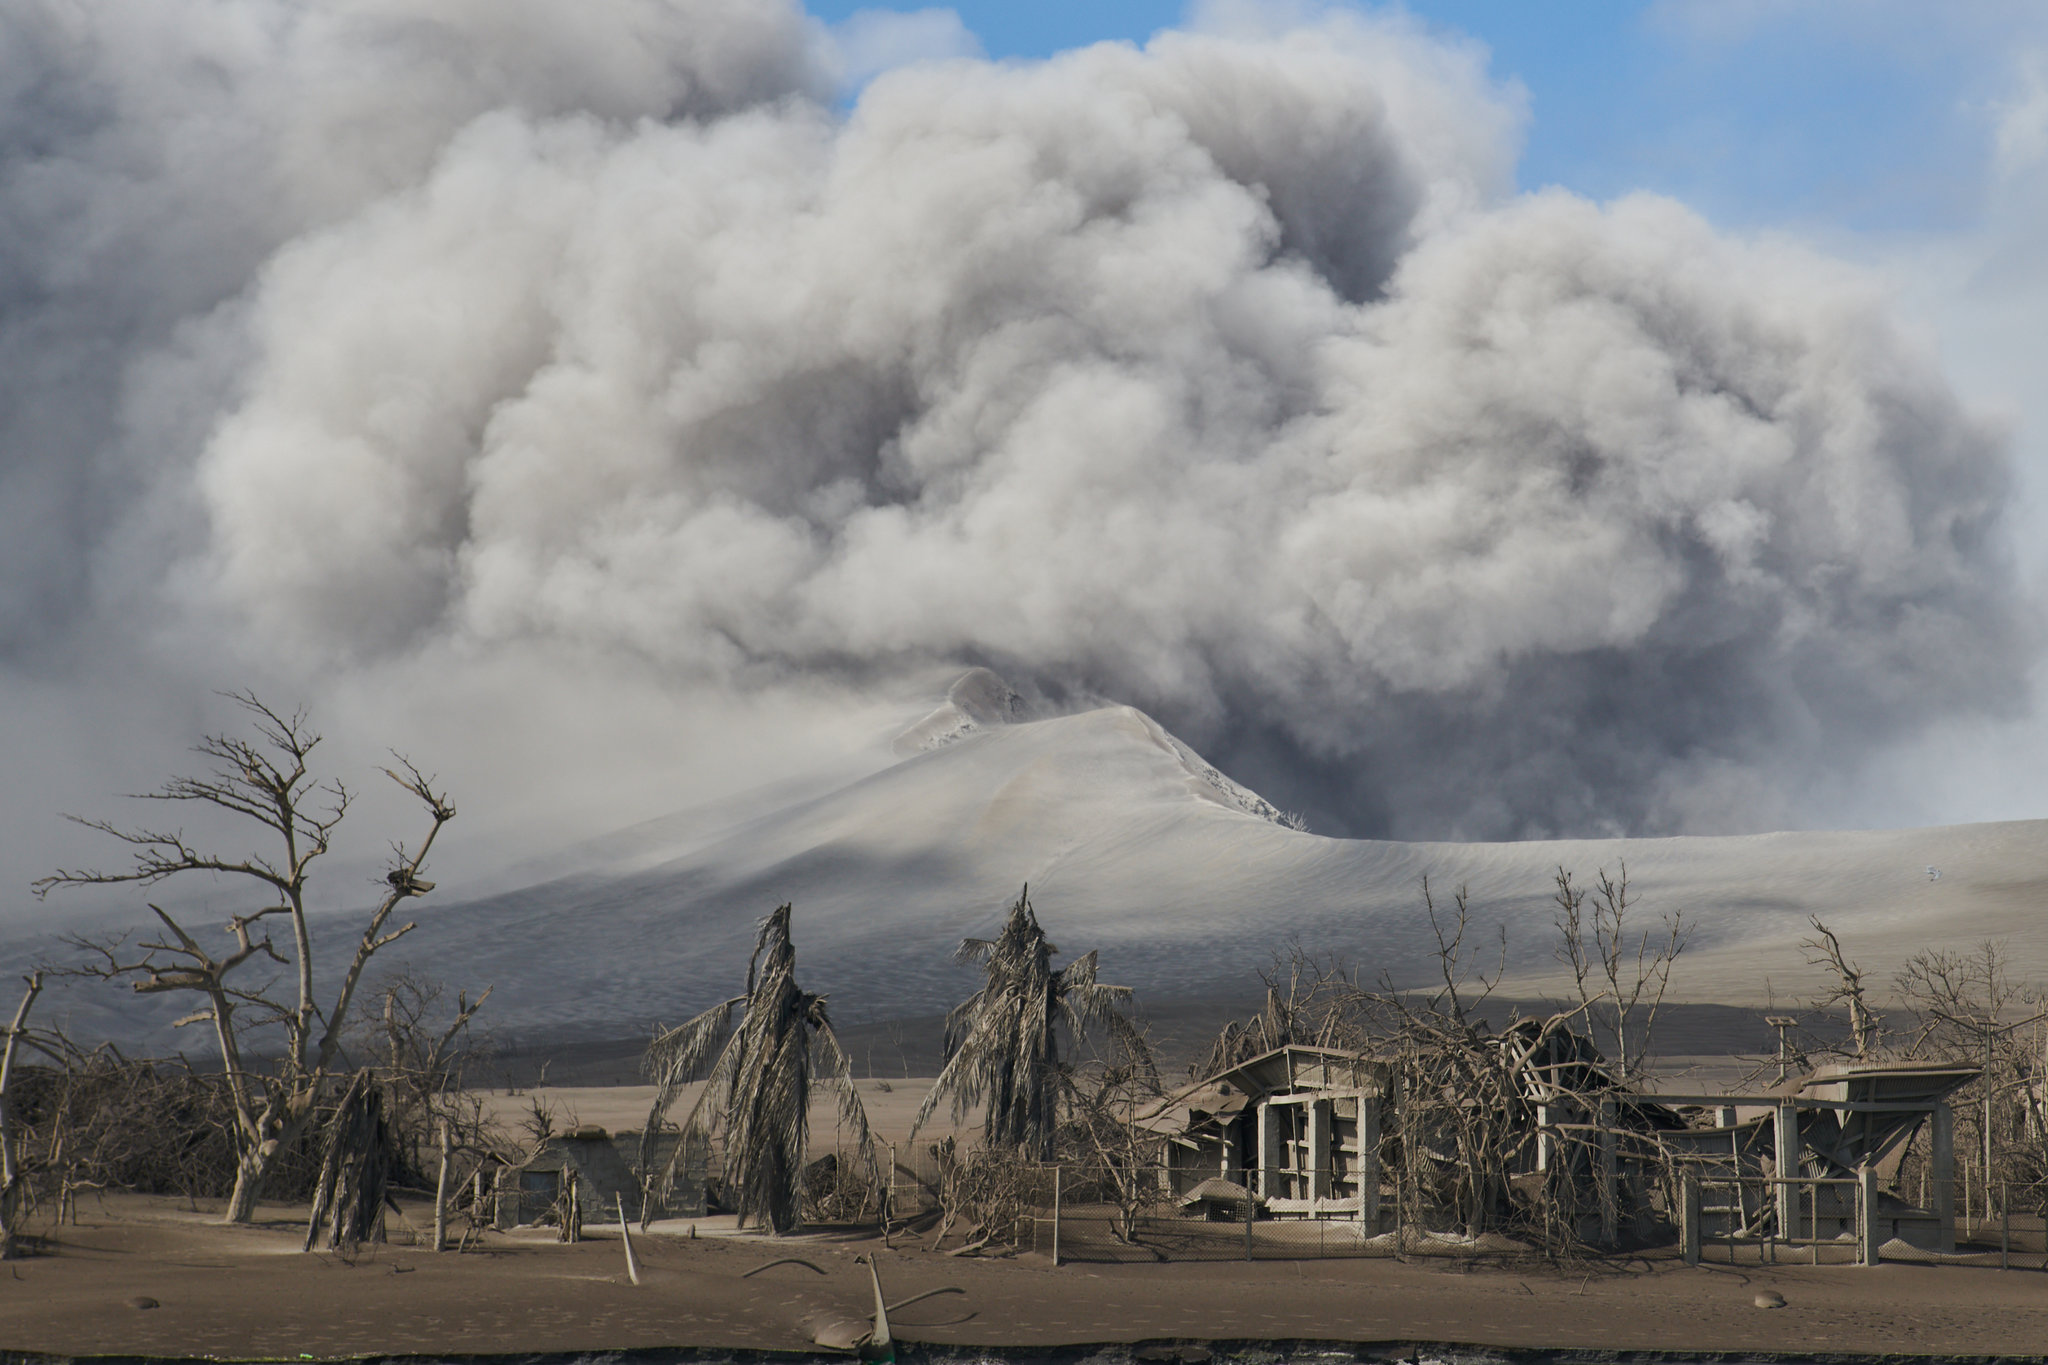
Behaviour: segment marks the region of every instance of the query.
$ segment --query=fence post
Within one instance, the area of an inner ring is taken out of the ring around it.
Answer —
[[[1407,1163],[1405,1158],[1396,1167],[1394,1180],[1395,1194],[1393,1229],[1395,1257],[1396,1261],[1405,1261],[1403,1244],[1405,1211],[1405,1192],[1406,1188],[1405,1173]]]
[[[1958,1216],[1959,1236],[1967,1240],[1974,1234],[1971,1225],[1973,1211],[1975,1207],[1971,1184],[1973,1162],[1966,1157],[1958,1166],[1956,1207]]]
[[[2010,1233],[2009,1182],[2001,1182],[2000,1191],[2001,1253],[2001,1270],[2009,1269],[2010,1243]]]
[[[1820,1223],[1823,1192],[1824,1187],[1816,1182],[1807,1186],[1809,1193],[1810,1228],[1811,1238],[1809,1256],[1809,1263],[1816,1266],[1821,1263],[1820,1250]],[[1828,1186],[1827,1189],[1838,1189],[1838,1186]]]
[[[1248,1263],[1253,1260],[1253,1246],[1256,1199],[1251,1182],[1248,1178],[1245,1205],[1245,1259]],[[1263,1179],[1263,1169],[1259,1173]]]
[[[1702,1258],[1702,1202],[1700,1181],[1696,1171],[1688,1169],[1681,1176],[1681,1232],[1683,1261],[1687,1266],[1699,1266]]]
[[[1051,1257],[1053,1266],[1057,1268],[1060,1264],[1060,1247],[1062,1184],[1062,1166],[1055,1164],[1054,1171],[1054,1186]]]
[[[1619,1242],[1619,1177],[1616,1135],[1614,1127],[1616,1111],[1614,1100],[1607,1098],[1600,1101],[1598,1113],[1600,1156],[1600,1210],[1602,1242],[1611,1247]]]
[[[1943,1100],[1935,1105],[1931,1122],[1930,1161],[1932,1171],[1933,1211],[1936,1217],[1938,1249],[1947,1253],[1955,1250],[1955,1175],[1952,1108]]]
[[[1878,1236],[1879,1222],[1877,1214],[1878,1194],[1876,1170],[1867,1163],[1857,1168],[1857,1237],[1859,1249],[1859,1263],[1866,1267],[1874,1267],[1880,1263]]]

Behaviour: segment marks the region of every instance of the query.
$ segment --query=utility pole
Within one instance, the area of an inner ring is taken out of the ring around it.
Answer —
[[[1790,1016],[1767,1016],[1764,1022],[1778,1032],[1778,1081],[1781,1085],[1789,1079],[1792,1061],[1790,1030],[1797,1026],[1798,1020]]]
[[[1992,1076],[1994,1030],[1987,1028],[1984,1037],[1984,1065],[1982,1083],[1984,1089],[1982,1129],[1985,1219],[1988,1224],[1992,1214],[1993,1143],[1992,1136],[1994,1087]]]

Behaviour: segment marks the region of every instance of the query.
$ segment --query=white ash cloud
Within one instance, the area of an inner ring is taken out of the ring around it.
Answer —
[[[2,114],[0,345],[42,367],[7,369],[8,659],[35,656],[81,612],[196,623],[302,679],[569,650],[698,697],[797,679],[871,689],[948,664],[986,663],[1037,688],[1141,704],[1234,774],[1327,829],[1426,837],[1730,828],[1796,818],[1799,792],[1940,719],[2016,707],[2033,641],[1999,523],[2011,476],[1999,434],[1965,412],[1867,280],[1789,242],[1729,239],[1672,201],[1509,194],[1519,108],[1485,80],[1479,57],[1400,24],[1337,13],[1280,33],[1235,20],[1023,65],[950,60],[892,70],[835,113],[831,37],[795,11],[749,0],[298,5],[218,0],[83,9],[31,0],[0,18],[23,80]]]

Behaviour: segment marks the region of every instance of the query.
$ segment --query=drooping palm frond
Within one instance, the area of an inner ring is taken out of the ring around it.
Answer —
[[[1050,963],[1058,950],[1046,937],[1029,902],[1026,885],[996,939],[963,941],[957,957],[984,966],[985,985],[947,1015],[947,1061],[913,1124],[912,1136],[928,1121],[942,1099],[950,1098],[956,1123],[977,1106],[983,1108],[985,1144],[1019,1149],[1041,1160],[1050,1156],[1068,1069],[1060,1055],[1058,1029],[1064,1025],[1078,1044],[1091,1026],[1099,1026],[1149,1073],[1152,1067],[1148,1048],[1123,1011],[1132,996],[1129,988],[1099,984],[1095,954],[1091,952],[1055,973]]]
[[[859,1150],[865,1155],[872,1156],[874,1142],[865,1110],[853,1081],[851,1058],[839,1039],[830,1021],[825,996],[816,996],[811,1019],[817,1063],[838,1092],[840,1121],[851,1133]]]
[[[799,1222],[798,1196],[808,1139],[808,1108],[816,1065],[824,1064],[827,1082],[839,1087],[841,1111],[865,1158],[872,1160],[872,1142],[864,1110],[852,1083],[850,1062],[831,1027],[824,997],[804,992],[795,981],[790,905],[784,904],[765,919],[748,967],[748,992],[657,1038],[648,1053],[648,1069],[658,1079],[658,1096],[643,1143],[643,1170],[660,1120],[683,1086],[701,1069],[721,1037],[726,1039],[684,1128],[688,1132],[709,1133],[708,1117],[724,1125],[726,1178],[741,1224],[764,1223],[777,1233],[791,1231]],[[745,1005],[737,1025],[726,1036],[734,1006]],[[665,1188],[673,1183],[676,1160],[663,1178]]]
[[[1156,1083],[1157,1073],[1147,1044],[1126,1013],[1134,997],[1130,987],[1102,984],[1097,981],[1097,954],[1092,950],[1062,970],[1057,993],[1064,1021],[1078,1043],[1092,1026],[1100,1026],[1118,1050],[1128,1057],[1145,1079]]]
[[[643,1072],[656,1083],[656,1092],[641,1138],[639,1156],[641,1170],[651,1172],[655,1145],[661,1126],[685,1086],[695,1078],[729,1030],[732,1010],[746,998],[737,996],[707,1010],[675,1028],[657,1032],[642,1060]]]

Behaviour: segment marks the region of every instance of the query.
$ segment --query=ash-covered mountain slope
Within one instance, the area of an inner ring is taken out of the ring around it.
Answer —
[[[1224,777],[1144,713],[1119,705],[1041,719],[990,675],[971,677],[866,773],[807,795],[786,787],[737,805],[655,821],[568,855],[575,872],[466,902],[417,904],[419,927],[384,958],[461,987],[495,986],[489,1012],[499,1033],[520,1039],[617,1037],[690,1014],[739,989],[757,920],[780,901],[793,901],[802,978],[848,1023],[932,1014],[957,1001],[974,979],[951,959],[960,938],[989,933],[1024,882],[1055,941],[1069,953],[1099,949],[1104,979],[1132,985],[1154,1001],[1244,992],[1257,969],[1293,946],[1340,955],[1365,975],[1423,984],[1435,973],[1420,886],[1426,874],[1442,908],[1460,884],[1469,890],[1477,955],[1493,962],[1496,923],[1508,926],[1509,990],[1536,995],[1555,982],[1549,895],[1559,865],[1586,881],[1625,862],[1642,922],[1681,910],[1695,932],[1672,985],[1674,998],[1749,1004],[1811,992],[1797,941],[1818,913],[1880,979],[1919,946],[2007,938],[2024,975],[2048,978],[2048,821],[1913,830],[1490,844],[1402,843],[1330,839],[1289,828],[1267,802]],[[81,1030],[135,1036],[152,1003],[109,990],[69,1006]],[[354,930],[338,918],[326,928],[331,959]]]
[[[1442,906],[1456,886],[1468,888],[1481,954],[1492,954],[1495,924],[1507,925],[1511,984],[1535,992],[1553,975],[1549,894],[1559,865],[1586,880],[1625,861],[1643,922],[1680,910],[1695,930],[1673,988],[1683,998],[1749,1003],[1803,992],[1799,940],[1812,914],[1828,919],[1867,966],[1882,972],[1921,945],[2006,937],[2029,974],[2048,974],[2048,935],[2039,908],[2048,889],[2048,821],[1913,830],[1491,844],[1416,844],[1330,839],[1288,828],[1269,804],[1228,780],[1142,712],[1120,705],[1034,721],[1008,697],[961,708],[956,699],[906,735],[910,756],[860,779],[691,840],[675,828],[676,851],[622,874],[596,870],[425,915],[410,950],[497,985],[493,1008],[504,1028],[601,1034],[685,1015],[737,988],[756,920],[779,901],[793,901],[805,979],[848,1021],[926,1014],[954,1003],[973,978],[950,960],[959,938],[987,933],[1024,882],[1056,942],[1069,952],[1100,950],[1104,975],[1161,1000],[1235,988],[1293,943],[1401,981],[1423,981],[1434,971],[1420,885],[1427,874]]]
[[[1140,711],[1118,707],[1017,724],[978,725],[848,785],[727,827],[699,843],[670,828],[677,855],[622,875],[591,871],[427,915],[407,946],[412,957],[468,962],[499,990],[492,1003],[503,1022],[604,1030],[622,1019],[674,1018],[717,999],[741,979],[756,920],[781,900],[794,902],[804,978],[848,1019],[928,1012],[952,1003],[966,974],[950,960],[960,938],[990,931],[1024,882],[1073,950],[1102,947],[1114,980],[1133,980],[1138,944],[1155,965],[1144,983],[1191,988],[1232,971],[1214,955],[1223,938],[1267,952],[1258,913],[1246,913],[1247,886],[1291,842],[1326,843],[1272,824],[1265,802],[1222,777]],[[1185,932],[1190,952],[1159,951]],[[1210,884],[1192,895],[1189,880]]]

